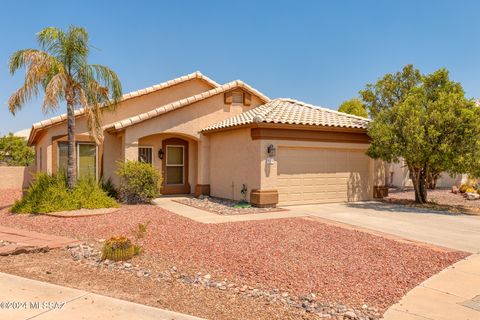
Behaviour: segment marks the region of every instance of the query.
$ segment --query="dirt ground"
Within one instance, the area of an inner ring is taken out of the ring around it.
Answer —
[[[450,189],[444,189],[428,190],[427,195],[428,204],[420,205],[414,203],[415,196],[413,188],[396,189],[392,188],[389,191],[389,196],[384,199],[385,201],[413,206],[417,206],[456,213],[463,213],[480,215],[480,200],[467,200],[464,194],[458,193],[456,194],[452,193]]]

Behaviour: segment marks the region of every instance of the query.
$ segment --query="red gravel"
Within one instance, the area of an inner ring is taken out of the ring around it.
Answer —
[[[251,284],[284,290],[297,294],[315,293],[324,300],[358,306],[365,304],[385,308],[396,302],[408,291],[427,278],[467,255],[461,252],[445,252],[401,242],[359,231],[347,229],[301,218],[214,224],[201,224],[168,212],[154,206],[123,206],[118,213],[101,216],[74,218],[58,218],[46,216],[9,215],[6,209],[0,210],[0,224],[4,225],[83,239],[98,239],[123,234],[129,234],[132,227],[150,221],[144,248],[147,255],[159,254],[179,265],[210,273],[218,277],[226,277]]]
[[[17,189],[1,189],[0,192],[0,210],[6,208],[4,207],[12,205],[15,201],[16,200],[20,198],[22,194],[22,191]]]

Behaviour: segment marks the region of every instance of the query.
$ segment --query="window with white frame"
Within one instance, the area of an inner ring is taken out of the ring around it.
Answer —
[[[97,157],[97,147],[94,143],[89,143],[77,142],[76,146],[77,164],[77,177],[90,177],[96,179],[98,178]],[[59,142],[58,145],[58,172],[62,172],[66,173],[68,158],[68,142]]]

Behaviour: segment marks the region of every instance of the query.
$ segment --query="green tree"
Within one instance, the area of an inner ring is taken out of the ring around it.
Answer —
[[[72,26],[65,32],[55,27],[45,28],[36,35],[40,49],[26,49],[15,52],[10,59],[9,68],[12,75],[20,68],[26,68],[25,80],[23,84],[10,98],[8,103],[10,112],[14,115],[24,104],[28,100],[39,93],[40,89],[44,91],[43,108],[44,112],[57,109],[62,101],[66,101],[67,111],[68,155],[67,168],[68,188],[73,189],[76,180],[75,129],[75,108],[82,107],[87,118],[90,134],[97,144],[102,143],[103,135],[101,123],[101,106],[115,107],[121,97],[121,85],[116,73],[107,67],[95,64],[88,64],[89,48],[87,31],[83,28]]]
[[[9,133],[9,134],[0,138],[0,162],[5,163],[10,166],[27,166],[33,163],[34,159],[34,150],[27,145],[27,141],[22,137],[18,137],[13,135],[13,133]]]
[[[368,113],[364,104],[361,100],[357,98],[353,98],[342,103],[339,108],[338,111],[358,116],[363,117],[368,117]]]
[[[451,174],[466,173],[478,176],[480,169],[479,153],[480,147],[480,124],[478,120],[480,116],[480,108],[476,107],[473,101],[465,98],[465,94],[461,85],[449,79],[448,71],[443,68],[431,74],[421,77],[419,84],[411,87],[409,91],[404,93],[400,102],[386,108],[381,108],[369,126],[368,133],[373,140],[367,152],[370,157],[382,159],[389,162],[398,162],[400,158],[404,159],[411,175],[415,191],[415,202],[424,204],[427,200],[427,193],[428,179],[432,172],[439,172],[446,171]]]
[[[378,80],[375,84],[367,84],[365,89],[359,92],[361,97],[365,104],[372,119],[376,117],[378,113],[385,109],[389,109],[404,101],[412,89],[418,86],[421,80],[421,75],[419,70],[414,68],[413,65],[406,65],[401,72],[397,72],[393,74],[387,74],[382,78]]]

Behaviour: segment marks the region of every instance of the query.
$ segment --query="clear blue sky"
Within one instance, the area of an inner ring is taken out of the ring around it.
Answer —
[[[412,63],[426,73],[442,67],[449,69],[452,78],[462,83],[469,97],[480,97],[480,1],[332,1],[246,1],[139,1],[42,1],[1,1],[0,9],[0,134],[29,127],[34,122],[53,116],[41,114],[39,99],[29,103],[14,118],[7,110],[8,96],[21,84],[23,72],[11,78],[7,68],[9,57],[15,50],[36,46],[35,33],[47,26],[66,27],[72,24],[87,28],[93,47],[90,62],[108,65],[119,74],[126,92],[146,87],[197,70],[221,83],[236,79],[242,79],[270,97],[290,97],[334,109],[343,101],[352,97],[369,82],[373,82],[383,74],[399,70],[405,64]],[[62,105],[59,112],[64,112],[66,106]]]

